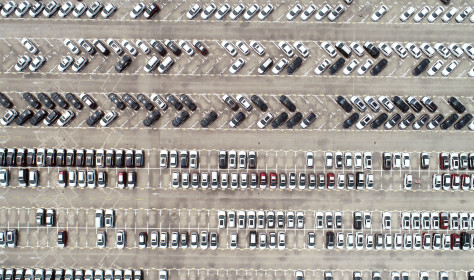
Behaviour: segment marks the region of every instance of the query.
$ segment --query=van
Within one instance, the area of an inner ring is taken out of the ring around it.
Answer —
[[[167,57],[161,64],[158,69],[159,72],[163,74],[164,73],[174,64],[174,60],[170,57]]]
[[[110,53],[110,51],[97,39],[96,38],[93,42],[93,44],[104,56],[108,56]]]
[[[249,245],[250,249],[256,249],[257,245],[257,232],[255,231],[250,231],[249,240]]]
[[[147,63],[144,67],[144,70],[148,73],[152,72],[158,65],[160,62],[160,60],[155,56],[153,56]]]

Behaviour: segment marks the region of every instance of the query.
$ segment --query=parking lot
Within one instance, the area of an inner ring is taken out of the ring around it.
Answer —
[[[382,53],[375,59],[365,49],[362,57],[353,52],[348,59],[337,49],[334,58],[323,48],[324,42],[358,43],[416,45],[441,43],[447,48],[452,44],[472,44],[473,12],[460,23],[455,20],[460,12],[474,4],[471,0],[453,1],[447,6],[439,0],[382,2],[373,0],[355,0],[349,5],[344,1],[249,1],[214,2],[217,11],[226,3],[232,10],[241,3],[246,11],[255,3],[261,11],[268,3],[275,9],[262,21],[257,14],[248,21],[242,15],[233,21],[228,14],[220,20],[213,14],[206,20],[200,15],[212,2],[182,0],[143,2],[145,6],[155,2],[161,9],[149,20],[143,14],[134,20],[129,14],[139,2],[111,0],[101,4],[113,4],[117,10],[108,18],[69,15],[62,19],[57,12],[52,16],[0,16],[0,92],[13,103],[10,108],[0,107],[0,118],[11,108],[21,114],[25,110],[50,112],[55,109],[63,116],[69,109],[76,115],[66,126],[12,122],[0,128],[0,149],[103,149],[144,151],[143,167],[104,165],[32,166],[0,163],[0,184],[9,175],[8,186],[0,186],[0,232],[8,236],[14,228],[18,231],[16,249],[0,240],[0,269],[63,269],[88,270],[142,271],[143,279],[158,279],[166,271],[168,279],[291,279],[340,280],[419,279],[472,280],[472,254],[474,250],[473,169],[444,169],[439,160],[440,153],[473,153],[470,127],[428,130],[425,123],[421,129],[392,127],[343,128],[343,123],[353,114],[391,117],[398,112],[402,119],[413,113],[416,122],[426,113],[431,121],[438,113],[446,117],[456,113],[459,119],[473,113],[472,78],[467,74],[474,68],[474,61],[464,52],[444,58],[436,50],[431,58],[423,52],[417,60],[409,51],[404,59],[394,51],[389,57]],[[412,95],[420,102],[426,95],[438,106],[433,113],[424,104],[419,112],[411,106],[406,113],[399,108],[361,111],[351,102],[353,109],[347,112],[335,100],[341,95],[349,102],[352,97],[399,97],[405,101]],[[62,95],[87,93],[98,107],[77,109],[70,101],[65,110],[57,103],[50,109],[43,101],[37,110],[22,97],[24,92]],[[105,187],[60,186],[59,174],[64,171],[83,171],[87,174],[106,174]],[[304,129],[299,122],[290,130],[285,122],[274,129],[271,123],[262,129],[257,125],[266,114],[295,116],[299,112],[305,118],[314,112],[316,120]],[[348,165],[326,167],[325,155],[328,151],[334,156],[371,152],[372,167]],[[256,153],[256,167],[221,166],[219,151],[236,152]],[[15,65],[21,56],[36,57],[21,44],[26,37],[46,60],[41,69],[17,71]],[[163,165],[161,153],[165,151],[179,156],[184,151],[199,153],[199,163],[196,167]],[[88,58],[88,63],[78,74],[70,68],[61,73],[58,67],[64,56]],[[86,124],[89,117],[99,110],[105,113],[115,111],[118,117],[107,127]],[[175,63],[162,75],[157,69],[147,73],[143,67],[154,55],[162,62],[169,56]],[[386,169],[382,153],[409,155],[410,164]],[[386,58],[387,66],[376,76],[356,73],[369,58],[376,64]],[[340,3],[346,10],[336,21],[314,17],[327,3],[332,10]],[[411,71],[426,57],[431,68],[438,60],[444,65],[432,77],[425,71],[416,78]],[[114,226],[95,227],[97,209],[114,209]],[[335,74],[316,74],[315,69],[326,59],[332,66],[340,57],[345,59],[344,66]],[[82,38],[91,43],[97,38],[112,52],[90,54],[77,42]],[[286,15],[297,3],[304,10],[314,4],[317,10],[307,21],[300,15],[289,21]],[[275,75],[272,68],[284,58],[290,65],[298,56],[303,64],[290,76],[286,69]],[[56,210],[54,226],[38,225],[37,209]],[[150,44],[153,39],[164,45],[169,38],[183,52],[177,56],[168,47],[163,57]],[[183,104],[179,111],[168,101],[166,111],[151,99],[154,93],[164,99],[169,93]],[[37,172],[37,186],[20,186],[21,169]],[[462,178],[462,185],[434,188],[433,178]],[[125,54],[132,58],[131,64],[120,74],[114,68]],[[160,113],[160,118],[147,128],[142,121],[153,111]],[[151,237],[156,233],[168,235],[167,245],[155,244]],[[114,92],[126,106],[121,111],[107,97]],[[173,233],[188,233],[188,243],[175,244]],[[213,111],[218,118],[205,129],[200,122]],[[447,102],[454,96],[466,107],[462,113]],[[239,111],[245,114],[245,120],[233,129],[230,124]],[[172,123],[185,110],[190,118],[176,128]],[[384,4],[388,10],[376,23],[370,18]],[[239,106],[235,112],[221,99],[228,94]],[[445,9],[432,24],[427,19],[439,5]],[[106,42],[112,38],[124,51],[118,56]],[[193,20],[186,14],[195,3],[202,9]],[[441,73],[454,60],[460,64],[447,77]],[[258,69],[270,57],[274,64],[261,76]],[[63,249],[57,239],[60,231],[67,231],[67,244]],[[420,22],[415,22],[414,17],[426,5],[430,10]],[[405,23],[398,18],[411,6],[415,12]],[[197,39],[209,52],[203,56],[191,43]],[[198,107],[193,111],[179,98],[183,93]],[[134,111],[123,96],[128,92],[140,108]],[[293,111],[278,100],[286,95],[297,108]],[[178,45],[185,40],[195,52],[191,57]],[[233,75],[229,70],[239,58],[246,63]],[[263,111],[250,98],[257,95],[269,108]],[[69,38],[81,51],[76,55],[63,42]],[[444,23],[442,16],[452,8],[458,9],[453,18]],[[286,41],[294,53],[291,58],[278,46]],[[135,57],[122,45],[125,39],[139,52]],[[126,236],[123,249],[118,248],[117,235],[123,230]],[[310,53],[305,58],[294,45],[300,41]],[[141,93],[152,103],[152,111],[137,99]],[[141,39],[152,50],[147,55],[136,44]],[[229,41],[237,51],[235,57],[221,45]],[[251,46],[251,41],[257,41],[265,51],[261,56]],[[355,59],[358,67],[346,76],[344,69]],[[97,234],[103,232],[108,242],[99,249]],[[254,108],[248,110],[237,99],[242,94]],[[422,168],[420,155],[429,155],[429,168]],[[436,225],[446,213],[449,217],[447,228]],[[206,186],[202,178],[218,176],[217,181]],[[248,56],[237,47],[240,40],[249,48]],[[307,152],[314,153],[314,166],[307,165]],[[135,187],[129,185],[127,174],[136,174]],[[140,232],[147,233],[146,249],[140,241]],[[227,215],[226,225],[222,227],[221,210]],[[359,212],[363,218],[360,228],[355,225]],[[385,215],[391,216],[391,227],[386,227]],[[89,8],[94,1],[86,0],[72,4],[84,3]],[[235,228],[230,222],[232,212],[236,215]],[[265,216],[263,225],[258,217],[262,212]],[[273,214],[277,225],[269,226]],[[284,187],[280,176],[286,176],[287,183]],[[121,171],[126,179],[122,189]],[[197,233],[197,244],[191,238]],[[251,241],[255,231],[256,244]],[[427,246],[426,235],[432,239]],[[333,243],[327,238],[333,233]],[[349,181],[356,178],[356,186]]]

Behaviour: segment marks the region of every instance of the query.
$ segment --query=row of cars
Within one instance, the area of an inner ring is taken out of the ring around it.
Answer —
[[[305,221],[304,214],[301,210],[296,212],[296,215],[294,211],[286,211],[286,215],[283,211],[276,211],[276,215],[274,211],[261,211],[263,210],[255,211],[251,210],[247,211],[237,211],[237,212],[230,210],[227,211],[221,210],[217,212],[218,224],[218,228],[221,229],[231,228],[246,229],[260,229],[271,228],[269,229],[278,228],[282,229],[285,228],[294,228],[303,229]]]
[[[443,152],[439,154],[439,165],[440,169],[445,170],[449,169],[450,170],[464,170],[468,169],[470,170],[474,170],[474,153],[470,153],[462,152],[463,153],[453,152],[449,153],[447,152]]]
[[[401,229],[406,230],[421,230],[431,230],[445,229],[454,230],[474,230],[474,213],[460,212],[462,213],[452,212],[405,212],[400,212],[400,224]],[[354,217],[355,221],[356,219],[355,215]],[[385,219],[385,215],[383,218]]]
[[[459,174],[455,173],[451,174],[446,173],[440,174],[433,174],[432,186],[433,190],[440,190],[442,189],[446,191],[453,190],[474,190],[474,183],[473,185],[474,178],[474,174],[468,175],[470,174]]]
[[[175,249],[180,248],[196,248],[217,250],[219,243],[219,236],[217,232],[211,232],[205,231],[197,232],[193,231],[188,234],[188,232],[181,232],[174,231],[169,234],[168,232],[164,231],[159,232],[157,231],[152,231],[148,242],[148,236],[147,232],[140,232],[139,234],[138,245],[140,249],[147,248],[149,242],[151,248],[171,248]],[[117,242],[119,241],[119,233],[123,234],[121,238],[125,239],[125,231],[121,230],[117,232]],[[117,247],[120,248],[124,248],[121,246],[117,243]]]
[[[412,6],[408,6],[403,13],[399,17],[400,21],[405,22],[409,20],[413,16],[414,22],[419,23],[428,15],[427,20],[430,24],[434,22],[441,16],[441,20],[445,23],[448,23],[453,17],[457,23],[462,23],[472,13],[473,9],[469,6],[468,6],[461,10],[455,7],[451,7],[448,11],[442,5],[432,9],[428,6],[423,6],[418,11]],[[470,18],[470,22],[474,24],[474,13]],[[443,16],[440,15],[444,13]]]
[[[119,149],[115,150],[111,149],[63,149],[27,148],[29,149],[21,148],[0,148],[0,166],[31,166],[50,167],[54,166],[83,167],[123,167],[132,168],[143,167],[144,163],[144,150],[123,150]]]
[[[16,229],[9,229],[5,231],[0,231],[0,248],[6,247],[10,248],[14,248],[17,246],[18,236],[18,230]]]
[[[365,233],[360,232],[343,234],[343,232],[339,232],[335,233],[331,231],[326,233],[326,240],[325,244],[327,249],[331,250],[335,248],[340,249],[354,249],[361,250],[365,248],[367,250],[383,250],[381,249],[390,250],[422,250],[469,250],[474,249],[474,234],[470,234],[464,231],[460,234],[454,233],[425,233],[386,233],[387,234],[379,233]],[[310,244],[312,235],[308,235],[308,247],[311,248]]]
[[[0,278],[7,280],[26,279],[62,280],[105,280],[143,280],[143,275],[140,269],[133,270],[129,269],[121,270],[123,269],[105,269],[105,274],[103,269],[67,269],[65,270],[60,268],[54,269],[46,269],[38,268],[34,269],[30,268],[0,268]],[[167,280],[167,270],[160,270],[160,280]],[[165,278],[161,277],[164,272]]]

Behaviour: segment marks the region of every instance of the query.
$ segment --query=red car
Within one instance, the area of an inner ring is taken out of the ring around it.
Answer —
[[[461,180],[459,174],[452,174],[451,177],[451,188],[454,190],[458,190],[460,186],[461,182]]]
[[[334,189],[335,183],[335,177],[334,173],[328,173],[327,176],[327,188],[330,189]]]
[[[462,175],[461,176],[461,185],[463,190],[469,190],[471,184],[471,180],[470,175],[464,174]]]
[[[273,172],[271,173],[270,174],[270,188],[275,189],[277,186],[278,181],[277,176],[277,174]]]
[[[125,186],[125,179],[126,175],[124,171],[120,171],[118,174],[117,184],[119,188],[124,188]]]
[[[67,232],[63,230],[59,231],[58,232],[57,240],[58,246],[59,247],[65,247],[67,244]]]
[[[265,172],[261,172],[260,175],[260,182],[259,184],[261,189],[265,189],[267,185],[267,174]]]
[[[451,235],[451,249],[454,250],[460,250],[461,240],[461,236],[459,234],[453,233]]]
[[[195,39],[192,43],[195,48],[203,55],[207,55],[208,51],[207,50],[202,43],[196,40]]]
[[[447,213],[445,212],[440,212],[439,216],[440,218],[440,228],[443,229],[448,229],[449,227],[449,218]]]

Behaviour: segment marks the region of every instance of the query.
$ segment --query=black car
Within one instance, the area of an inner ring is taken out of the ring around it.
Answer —
[[[296,106],[295,105],[287,96],[283,95],[281,95],[279,99],[279,100],[290,112],[294,112],[296,110]]]
[[[415,112],[420,112],[422,109],[423,108],[421,104],[415,97],[411,96],[406,99],[407,102],[410,106]]]
[[[444,120],[444,116],[442,114],[438,114],[433,118],[427,126],[427,129],[431,130],[435,128]]]
[[[436,111],[438,107],[437,106],[431,99],[427,97],[423,97],[421,101],[422,101],[423,105],[432,113]]]
[[[473,118],[472,114],[468,113],[467,112],[454,126],[454,127],[456,130],[460,130],[470,122]]]
[[[142,103],[147,110],[152,111],[154,108],[153,104],[142,94],[138,94],[137,96],[137,100]]]
[[[167,52],[163,46],[162,46],[160,42],[156,40],[152,40],[151,46],[162,56],[165,56]]]
[[[197,107],[193,101],[185,94],[181,94],[180,96],[180,100],[192,111],[194,111],[198,108]]]
[[[264,111],[268,110],[268,106],[266,104],[261,98],[256,95],[252,95],[251,97],[251,100],[261,111],[266,112]]]
[[[384,58],[378,62],[371,70],[370,72],[372,76],[376,76],[377,75],[385,68],[388,63],[388,61]]]
[[[55,123],[56,121],[61,115],[58,111],[54,110],[52,110],[46,117],[44,120],[44,123],[49,126]]]
[[[96,111],[90,115],[90,116],[86,121],[87,125],[91,127],[95,125],[104,115],[103,111],[99,110]]]
[[[143,124],[147,127],[151,126],[152,125],[160,118],[161,114],[157,111],[152,111],[150,115],[149,115],[143,120]]]
[[[82,103],[83,101],[89,108],[94,109],[97,107],[97,103],[94,100],[90,95],[86,93],[83,93],[79,96],[81,96]]]
[[[383,113],[378,116],[378,117],[374,119],[370,125],[370,126],[372,129],[376,129],[381,126],[381,125],[385,123],[385,122],[388,118],[388,115],[385,113]]]
[[[366,51],[375,59],[379,57],[380,53],[380,52],[376,46],[369,42],[368,42],[363,46]]]
[[[202,120],[201,121],[201,126],[205,128],[212,124],[217,118],[218,116],[216,112],[212,111]]]
[[[120,99],[115,93],[110,93],[109,95],[108,93],[108,98],[111,102],[115,104],[118,109],[123,110],[127,107],[126,106],[125,103],[121,100]]]
[[[336,98],[336,102],[348,113],[350,113],[351,112],[353,108],[351,104],[343,97],[341,96],[337,96]]]
[[[35,126],[39,124],[47,115],[47,112],[41,109],[34,114],[30,120],[30,124]]]
[[[416,76],[420,75],[422,73],[426,70],[430,62],[430,60],[428,59],[423,59],[414,69],[412,72],[413,75]]]
[[[341,58],[340,58],[332,65],[331,66],[328,71],[329,74],[332,75],[336,74],[343,66],[345,63],[346,62],[345,59]]]
[[[397,125],[397,124],[401,119],[401,115],[397,113],[395,113],[388,121],[385,125],[385,129],[391,129]]]
[[[115,153],[115,166],[118,167],[123,167],[124,165],[124,151],[122,150],[116,150]]]
[[[157,4],[153,3],[151,3],[146,9],[144,13],[144,17],[147,19],[151,19],[159,10],[159,6]]]
[[[38,109],[42,106],[41,105],[38,101],[31,93],[27,92],[23,93],[23,97],[34,109]]]
[[[119,73],[120,73],[126,69],[130,64],[132,60],[130,56],[128,55],[124,55],[117,63],[116,67],[115,65],[115,70]]]
[[[7,96],[0,92],[0,104],[6,108],[11,108],[13,104],[12,103]]]
[[[170,94],[166,94],[165,96],[166,100],[178,110],[181,110],[183,106],[182,105],[174,96]]]
[[[442,130],[446,130],[447,129],[451,126],[458,120],[459,116],[456,114],[454,113],[448,117],[443,123],[441,123],[440,127]]]
[[[448,103],[460,114],[464,113],[466,110],[465,106],[456,98],[455,97],[451,97],[448,99]]]
[[[177,56],[179,56],[181,54],[181,50],[179,49],[175,43],[170,40],[169,40],[165,41],[166,48],[167,47]]]
[[[51,97],[53,101],[57,103],[59,107],[61,107],[63,109],[67,109],[69,105],[64,97],[56,92],[52,92],[54,93],[51,93]]]
[[[219,152],[219,168],[222,169],[226,169],[228,165],[227,164],[227,151],[223,151],[223,153]]]
[[[392,100],[397,107],[404,113],[408,112],[409,108],[408,104],[406,104],[404,100],[397,96],[394,96],[392,99]]]
[[[290,129],[294,127],[296,125],[301,121],[303,117],[302,113],[298,112],[294,115],[294,116],[289,119],[286,124],[287,128]]]
[[[75,95],[71,93],[67,93],[66,95],[66,99],[77,109],[82,111],[83,105],[80,101]]]
[[[175,118],[172,122],[173,126],[178,127],[186,121],[189,117],[189,113],[186,111],[184,111],[180,113],[178,117]]]
[[[53,109],[55,106],[55,105],[51,99],[45,94],[43,93],[39,93],[38,96],[39,101],[46,107],[49,109]]]
[[[27,109],[20,114],[19,115],[15,120],[17,125],[21,126],[32,117],[33,113],[31,110]]]
[[[356,230],[361,230],[362,228],[362,216],[360,215],[356,215],[356,213],[354,213],[353,224],[353,228]]]
[[[335,240],[335,236],[334,232],[327,232],[326,235],[326,247],[327,249],[331,249],[334,248]]]
[[[237,111],[239,108],[239,106],[237,104],[230,96],[226,95],[223,98],[224,103],[226,103],[233,111]]]
[[[305,118],[304,118],[300,125],[302,128],[306,128],[312,124],[316,119],[317,117],[315,113],[313,112],[312,112]]]
[[[277,128],[287,120],[289,116],[288,115],[286,112],[282,112],[278,117],[273,120],[272,125],[273,128]]]
[[[292,74],[301,66],[303,61],[300,57],[296,57],[292,62],[287,68],[287,74]]]
[[[350,128],[353,125],[357,122],[359,118],[359,114],[357,113],[353,113],[350,117],[343,122],[342,127],[346,129]]]
[[[136,102],[130,94],[126,93],[122,95],[123,100],[134,110],[138,110],[140,108],[138,103]]]

